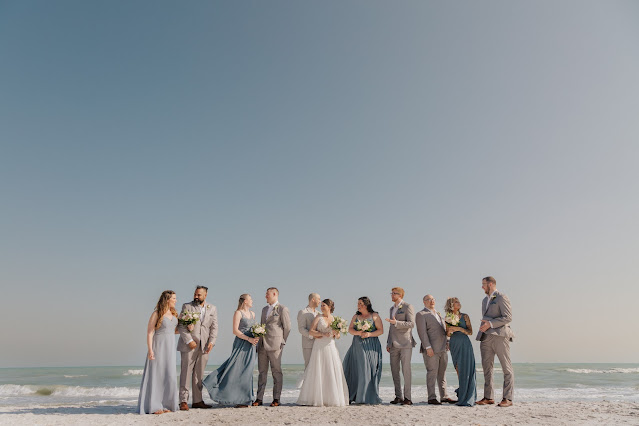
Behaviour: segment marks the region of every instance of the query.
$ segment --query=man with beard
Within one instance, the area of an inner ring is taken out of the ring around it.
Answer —
[[[201,314],[197,323],[186,326],[181,324],[177,326],[180,336],[177,348],[181,355],[180,390],[179,394],[180,400],[180,410],[189,410],[188,401],[190,388],[193,392],[192,408],[212,408],[203,402],[202,392],[203,386],[202,380],[209,354],[215,344],[217,333],[217,314],[216,307],[206,303],[207,287],[203,286],[197,286],[194,295],[194,300],[183,305],[181,312],[193,312]]]

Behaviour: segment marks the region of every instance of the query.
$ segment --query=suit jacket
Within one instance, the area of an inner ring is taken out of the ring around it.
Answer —
[[[421,339],[420,353],[426,352],[427,347],[431,347],[435,353],[446,352],[446,342],[447,344],[446,330],[444,321],[438,313],[441,324],[430,310],[425,308],[416,314],[416,326],[419,338]]]
[[[396,324],[390,324],[387,342],[387,347],[404,348],[411,348],[417,346],[412,334],[412,329],[415,325],[415,318],[414,309],[412,305],[405,302],[402,302],[395,315]],[[390,316],[392,316],[394,304],[390,309]]]
[[[268,305],[263,308],[261,318],[261,323],[266,325],[266,334],[263,338],[259,339],[258,346],[258,350],[262,347],[267,351],[274,351],[282,349],[285,344],[291,329],[291,323],[288,308],[278,303],[274,308],[269,316],[267,318],[268,309]]]
[[[509,299],[505,294],[495,291],[491,300],[487,295],[482,302],[482,306],[483,320],[491,321],[492,327],[484,333],[479,331],[475,340],[481,340],[484,334],[489,334],[501,336],[513,341],[514,335],[510,327],[512,319],[511,305]]]
[[[217,311],[215,306],[210,304],[206,304],[206,308],[204,316],[198,322],[194,324],[194,330],[190,333],[185,325],[178,325],[178,329],[180,336],[177,349],[181,352],[188,352],[196,349],[190,349],[186,343],[192,338],[196,343],[201,351],[205,351],[209,343],[215,344],[218,330],[217,319]],[[192,302],[182,305],[182,312],[186,311],[195,312],[200,312],[200,306]]]
[[[313,321],[317,315],[315,310],[307,306],[307,307],[299,311],[297,315],[298,330],[302,335],[302,348],[313,348],[314,339],[309,333]]]

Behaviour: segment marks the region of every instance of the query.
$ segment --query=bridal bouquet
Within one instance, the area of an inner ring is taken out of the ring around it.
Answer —
[[[266,335],[266,331],[265,324],[253,324],[255,325],[251,326],[251,331],[254,337],[262,337]]]
[[[197,322],[200,318],[200,313],[198,312],[183,311],[179,316],[178,320],[179,324],[186,326],[197,323]]]
[[[460,320],[460,316],[453,314],[455,313],[450,312],[448,313],[447,313],[445,317],[445,321],[448,325],[455,326],[459,326]]]
[[[373,321],[370,319],[359,319],[361,320],[357,320],[354,322],[354,326],[357,331],[369,332],[372,330],[373,326]]]
[[[343,334],[346,334],[348,330],[347,321],[344,319],[338,316],[334,316],[334,320],[331,324],[331,328]]]

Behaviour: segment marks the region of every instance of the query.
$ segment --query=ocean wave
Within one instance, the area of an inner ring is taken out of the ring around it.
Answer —
[[[621,374],[635,374],[639,373],[639,368],[612,368],[604,370],[594,369],[568,369],[562,370],[567,372],[579,374],[616,374],[614,373]]]
[[[134,370],[129,370],[126,372],[122,374],[126,376],[133,375],[142,375],[144,370],[142,369],[138,369]]]
[[[89,375],[64,375],[65,378],[75,378],[82,377],[86,377]]]
[[[135,388],[119,387],[92,387],[70,386],[45,386],[23,385],[6,384],[0,386],[0,396],[25,396],[29,395],[38,396],[78,397],[95,397],[118,398],[130,398],[137,397],[139,393],[139,389]]]

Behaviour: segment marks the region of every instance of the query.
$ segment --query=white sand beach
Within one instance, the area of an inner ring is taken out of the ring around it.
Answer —
[[[293,425],[300,424],[366,424],[377,425],[422,424],[426,423],[468,425],[521,424],[563,425],[568,424],[590,425],[603,424],[618,424],[639,425],[639,403],[598,401],[600,402],[547,402],[539,403],[527,402],[519,403],[509,408],[486,406],[470,408],[451,406],[429,406],[423,402],[417,403],[411,407],[392,406],[387,404],[376,406],[354,406],[339,408],[304,407],[292,405],[284,405],[280,407],[268,407],[193,409],[187,412],[168,413],[159,416],[135,414],[133,407],[126,405],[112,406],[96,405],[5,407],[0,408],[0,425],[114,425],[137,424],[141,425],[182,423],[187,424],[251,424],[256,425],[279,424]]]

